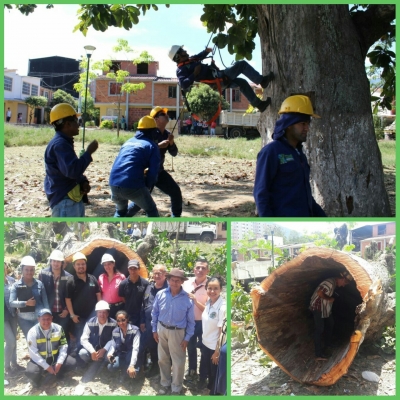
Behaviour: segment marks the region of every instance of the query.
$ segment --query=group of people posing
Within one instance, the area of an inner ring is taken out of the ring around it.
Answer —
[[[188,369],[185,377],[190,380],[197,376],[197,348],[201,348],[198,389],[208,388],[210,394],[224,394],[226,389],[226,303],[221,296],[222,282],[219,277],[208,277],[209,267],[205,259],[195,261],[194,278],[187,278],[183,270],[175,268],[167,272],[165,265],[158,264],[153,267],[151,281],[143,279],[141,269],[146,268],[136,259],[129,260],[127,279],[117,268],[113,254],[105,253],[100,261],[105,271],[97,278],[87,272],[87,257],[79,251],[73,255],[73,274],[66,272],[63,252],[54,249],[49,258],[49,266],[39,271],[38,278],[34,278],[36,263],[32,256],[23,256],[20,267],[21,277],[17,280],[9,275],[5,264],[4,287],[5,374],[6,379],[11,379],[22,368],[34,387],[52,383],[66,372],[79,367],[86,368],[80,382],[85,383],[93,380],[104,366],[111,373],[120,372],[120,382],[138,377],[139,372],[146,370],[146,377],[160,375],[159,394],[178,394],[182,391],[185,374],[186,350],[188,354]],[[27,342],[30,359],[25,369],[17,363],[17,326],[19,326]]]
[[[165,129],[169,120],[167,108],[154,107],[149,115],[139,119],[136,135],[123,144],[111,169],[109,180],[111,191],[111,197],[116,206],[114,217],[132,217],[139,211],[143,209],[148,217],[159,217],[156,204],[150,194],[155,186],[171,198],[171,216],[180,218],[182,211],[182,196],[180,188],[173,178],[164,168],[165,155],[168,151],[174,158],[178,153],[178,149],[174,141],[174,135]],[[91,190],[88,179],[83,175],[92,160],[92,154],[98,149],[98,142],[94,139],[78,159],[74,149],[74,137],[79,135],[79,126],[77,113],[70,104],[62,103],[53,107],[50,113],[50,121],[55,129],[55,134],[47,146],[45,153],[45,163],[46,175],[44,185],[46,195],[52,211],[52,217],[81,217],[85,216],[84,202],[88,203],[87,194]]]

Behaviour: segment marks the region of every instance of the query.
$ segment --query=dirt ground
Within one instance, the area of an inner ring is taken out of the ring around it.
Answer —
[[[15,377],[8,379],[9,384],[4,386],[4,394],[15,396],[28,395],[39,396],[79,396],[83,395],[102,396],[118,396],[137,395],[152,396],[157,395],[161,387],[159,374],[150,378],[146,378],[143,372],[139,372],[138,378],[134,379],[129,379],[123,383],[119,383],[120,374],[110,375],[104,367],[94,381],[83,384],[79,382],[86,368],[77,368],[76,370],[66,373],[62,379],[56,381],[53,385],[40,387],[36,389],[30,384],[23,371],[18,373]],[[17,358],[18,364],[25,367],[29,359],[27,345],[21,332],[17,344]],[[197,388],[197,380],[189,381],[185,380],[182,394],[188,396],[196,396],[206,394],[207,389],[200,391]],[[200,353],[198,350],[198,366],[200,362]]]
[[[166,155],[165,168],[174,178],[181,188],[184,202],[182,217],[255,217],[255,205],[252,193],[254,184],[255,161],[232,159],[224,157],[198,157],[179,154],[174,158]],[[4,207],[5,217],[51,217],[51,212],[43,188],[45,174],[43,157],[46,146],[28,147],[6,147],[4,151],[4,172],[5,180]],[[86,205],[86,217],[112,217],[115,209],[110,197],[111,193],[108,184],[109,172],[120,147],[102,143],[94,155],[94,161],[88,168],[85,174],[88,178],[92,187],[92,191],[89,195],[90,205]],[[395,169],[384,168],[385,184],[388,191],[392,212],[395,210]],[[153,194],[161,216],[170,216],[170,207],[169,198],[155,187]],[[144,217],[144,213],[139,213],[136,217]]]
[[[181,187],[184,203],[182,217],[189,217],[222,217],[255,216],[255,206],[252,194],[254,179],[255,162],[245,160],[231,159],[220,157],[193,157],[185,155],[179,155],[173,159],[168,154],[165,163],[165,168],[174,178]],[[51,212],[43,188],[45,174],[43,157],[45,150],[45,145],[35,147],[11,147],[5,148],[4,164],[5,188],[4,211],[6,217],[51,217]],[[85,174],[89,179],[92,189],[89,195],[90,205],[86,206],[86,217],[112,217],[115,209],[110,197],[111,193],[108,184],[109,172],[120,147],[102,144],[94,155],[94,161],[88,168]],[[169,197],[155,188],[153,194],[161,216],[170,216],[170,211]],[[138,217],[144,217],[144,214],[138,214]]]
[[[274,363],[269,367],[261,366],[258,360],[265,354],[260,350],[250,355],[246,354],[245,349],[238,349],[232,350],[231,379],[231,395],[248,395],[277,396],[288,395],[292,396],[309,395],[323,396],[327,395],[358,396],[394,396],[396,392],[396,356],[386,354],[376,347],[362,345],[347,373],[334,385],[325,387],[301,384],[293,380]],[[369,382],[362,377],[362,371],[372,371],[380,377],[379,383]]]

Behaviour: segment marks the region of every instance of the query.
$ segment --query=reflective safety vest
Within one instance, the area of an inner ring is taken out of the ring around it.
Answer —
[[[118,355],[123,351],[128,352],[132,350],[133,346],[133,342],[135,337],[139,330],[137,326],[129,324],[125,338],[125,342],[123,344],[122,342],[121,335],[121,331],[119,327],[118,327],[113,330],[112,337],[115,343],[115,352],[114,354]]]
[[[100,336],[99,333],[99,326],[98,322],[97,317],[93,317],[87,322],[90,332],[89,341],[93,347],[97,350],[104,347],[108,341],[112,339],[112,333],[117,324],[115,320],[109,317],[108,316],[107,322],[104,327]]]
[[[52,323],[50,330],[47,337],[45,335],[39,324],[36,325],[36,339],[37,347],[38,351],[42,358],[46,359],[50,357],[54,358],[58,353],[59,347],[67,344],[67,342],[64,331],[60,325]]]

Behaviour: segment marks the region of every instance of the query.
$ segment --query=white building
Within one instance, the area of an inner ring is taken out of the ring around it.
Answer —
[[[19,113],[22,113],[22,123],[29,123],[29,114],[28,107],[25,103],[25,99],[30,96],[41,96],[41,78],[26,76],[21,76],[18,74],[16,69],[10,69],[4,68],[4,119],[6,119],[6,113],[9,107],[11,111],[11,123],[17,123],[17,118]],[[43,108],[35,112],[35,120],[30,121],[33,123],[39,123],[43,122],[44,112]]]

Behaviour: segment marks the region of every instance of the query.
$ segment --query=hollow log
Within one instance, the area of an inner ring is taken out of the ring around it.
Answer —
[[[129,276],[127,265],[129,260],[133,259],[138,260],[140,267],[139,273],[141,277],[148,278],[148,272],[145,264],[139,255],[125,244],[118,240],[111,237],[116,227],[112,224],[104,223],[100,225],[99,229],[95,230],[85,241],[79,241],[78,237],[65,225],[61,224],[57,226],[62,229],[64,238],[57,248],[64,253],[66,265],[65,269],[70,273],[74,272],[72,261],[73,255],[78,251],[83,253],[87,258],[87,272],[98,278],[100,274],[105,272],[101,262],[102,256],[106,253],[112,254],[116,262],[116,268],[127,277]]]
[[[346,373],[358,351],[359,347],[364,340],[374,340],[379,337],[385,327],[394,323],[394,293],[387,293],[390,281],[390,277],[385,265],[369,263],[363,259],[337,250],[316,247],[308,249],[292,260],[279,267],[269,276],[262,281],[261,285],[252,289],[251,294],[253,302],[253,314],[260,346],[267,355],[274,360],[279,367],[298,382],[326,386],[332,385]],[[332,308],[332,312],[335,322],[333,334],[335,345],[332,355],[327,361],[316,361],[314,354],[314,343],[313,339],[314,325],[313,317],[308,308],[312,294],[321,282],[328,278],[337,277],[344,271],[348,271],[354,279],[348,286],[334,289],[337,295]]]

